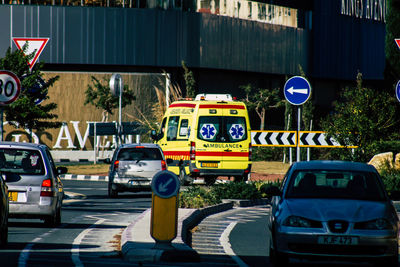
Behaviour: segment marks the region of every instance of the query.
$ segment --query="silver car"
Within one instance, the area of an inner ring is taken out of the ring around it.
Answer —
[[[385,190],[379,175],[373,166],[361,163],[338,161],[310,161],[308,162],[298,162],[292,165],[286,174],[281,189],[274,187],[269,188],[268,193],[275,195],[272,199],[272,208],[268,223],[268,228],[271,232],[270,253],[270,259],[277,266],[286,266],[289,262],[289,258],[298,258],[317,259],[332,258],[340,260],[353,261],[379,262],[379,266],[398,266],[398,217],[396,211]]]
[[[112,161],[106,158],[106,163],[111,163],[109,171],[108,196],[113,198],[118,196],[119,192],[129,191],[133,192],[142,191],[147,191],[151,190],[151,182],[154,175],[158,172],[167,169],[166,162],[162,150],[157,144],[145,143],[139,144],[123,144],[116,149],[113,155]]]
[[[59,175],[67,172],[66,167],[60,167],[56,168],[48,147],[44,145],[28,143],[0,142],[0,170],[5,178],[8,187],[9,209],[9,217],[24,218],[35,218],[44,220],[47,225],[51,226],[55,226],[61,223],[61,216],[62,202],[64,194],[63,187]]]

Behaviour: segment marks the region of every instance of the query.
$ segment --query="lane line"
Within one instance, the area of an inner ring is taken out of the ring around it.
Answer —
[[[241,267],[249,267],[240,257],[236,255],[234,251],[232,249],[231,245],[229,241],[229,236],[234,227],[236,226],[237,222],[233,222],[229,224],[229,225],[224,231],[219,239],[221,244],[222,245],[225,252],[228,255]]]
[[[80,251],[80,246],[84,237],[88,234],[95,228],[96,228],[96,225],[104,223],[104,221],[107,219],[101,219],[97,221],[88,228],[81,232],[74,240],[72,246],[71,253],[71,257],[73,262],[76,267],[82,267],[84,266],[80,259],[79,255]]]

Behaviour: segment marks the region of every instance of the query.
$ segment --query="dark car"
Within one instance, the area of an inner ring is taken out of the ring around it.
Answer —
[[[382,266],[397,266],[398,260],[398,215],[384,188],[381,178],[373,166],[362,163],[339,161],[311,161],[294,163],[286,174],[281,189],[275,188],[270,188],[269,192],[275,195],[272,199],[272,208],[268,223],[268,227],[271,233],[270,252],[270,258],[276,266],[286,266],[289,262],[289,258],[324,259],[332,259],[351,261],[362,261],[378,263]]]
[[[153,176],[158,172],[167,169],[166,162],[162,151],[158,144],[144,143],[139,144],[124,144],[118,147],[115,151],[111,163],[108,158],[105,162],[110,163],[109,176],[108,193],[109,197],[117,197],[119,192],[129,191],[134,192],[151,190],[151,184]]]
[[[0,170],[4,177],[8,187],[9,211],[9,217],[18,218],[31,218],[44,220],[47,225],[51,226],[55,226],[61,223],[61,213],[63,197],[64,197],[63,185],[58,175],[68,172],[65,167],[56,167],[50,152],[47,146],[39,144],[10,142],[0,142]]]
[[[8,238],[8,219],[9,209],[8,192],[8,188],[4,179],[3,175],[0,175],[0,246],[4,246],[7,244]],[[2,164],[0,159],[0,165]]]

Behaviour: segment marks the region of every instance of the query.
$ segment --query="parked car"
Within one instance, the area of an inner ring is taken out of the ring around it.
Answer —
[[[108,193],[109,197],[117,197],[119,192],[129,191],[134,192],[151,190],[151,184],[153,176],[158,172],[163,170],[167,170],[166,162],[162,151],[159,145],[150,143],[140,143],[138,144],[123,144],[116,149],[113,155],[112,160],[106,159],[106,163],[110,164],[109,174]]]
[[[398,242],[399,220],[395,209],[384,188],[383,183],[377,171],[373,166],[362,163],[339,161],[310,161],[294,163],[289,169],[286,174],[281,188],[270,187],[267,193],[274,195],[271,202],[272,208],[268,223],[268,228],[271,232],[270,253],[270,259],[276,266],[287,266],[289,258],[305,258],[309,259],[332,258],[340,260],[356,260],[377,263],[381,266],[398,266]]]
[[[3,247],[7,245],[8,237],[8,221],[9,209],[8,192],[8,188],[4,179],[3,175],[0,174],[0,246]]]
[[[50,152],[47,146],[39,144],[8,142],[0,142],[0,170],[3,175],[8,186],[9,212],[9,217],[14,218],[36,218],[44,220],[47,225],[51,226],[55,226],[61,223],[61,215],[62,203],[64,195],[63,186],[61,181],[59,175],[67,172],[67,168],[63,167],[56,167]]]

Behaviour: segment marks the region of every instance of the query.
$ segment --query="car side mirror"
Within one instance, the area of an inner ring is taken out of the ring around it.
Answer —
[[[111,164],[111,160],[109,158],[105,158],[104,161],[105,164]]]
[[[392,191],[390,191],[389,194],[389,196],[391,200],[396,200],[394,201],[399,200],[400,200],[400,191],[396,190]]]
[[[166,161],[167,165],[173,163],[173,159],[169,158],[167,158]]]
[[[57,171],[58,175],[65,174],[69,171],[68,170],[67,167],[57,167]]]
[[[278,188],[280,187],[274,186],[270,186],[264,189],[264,193],[265,193],[269,196],[282,196],[282,191]]]
[[[154,141],[158,141],[159,139],[157,134],[155,130],[151,130],[150,136]]]

